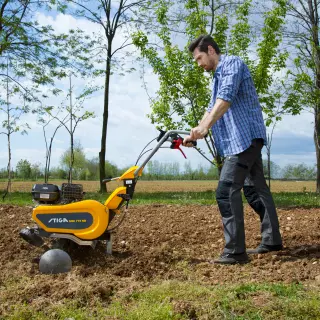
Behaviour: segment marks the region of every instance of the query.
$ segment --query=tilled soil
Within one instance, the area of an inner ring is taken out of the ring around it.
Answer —
[[[223,233],[218,206],[194,206],[156,205],[130,207],[127,217],[114,234],[113,256],[106,255],[104,242],[99,243],[95,250],[85,247],[78,247],[69,252],[73,262],[72,271],[66,274],[54,275],[41,275],[38,268],[39,257],[50,247],[50,241],[40,248],[33,247],[19,237],[19,230],[23,227],[33,224],[31,220],[32,207],[0,206],[0,316],[8,313],[11,305],[18,302],[30,304],[40,309],[55,301],[67,298],[94,304],[97,299],[107,303],[114,294],[129,293],[137,288],[148,285],[150,281],[167,279],[190,280],[209,285],[260,282],[306,283],[319,286],[320,264],[320,209],[302,209],[278,210],[281,228],[285,249],[280,252],[252,256],[251,262],[245,265],[223,266],[210,264],[210,260],[218,256],[224,247]],[[260,224],[258,216],[249,207],[245,206],[245,219],[247,247],[256,247],[260,240]]]

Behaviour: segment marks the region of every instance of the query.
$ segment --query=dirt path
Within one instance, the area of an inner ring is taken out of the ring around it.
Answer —
[[[285,249],[280,253],[254,256],[250,264],[239,266],[219,266],[208,263],[209,260],[219,255],[224,243],[219,213],[216,206],[195,206],[154,205],[130,207],[127,217],[116,233],[114,239],[114,256],[105,256],[102,243],[94,251],[90,248],[79,248],[70,253],[73,260],[73,267],[71,273],[52,276],[41,275],[38,270],[38,261],[45,248],[35,248],[19,238],[18,232],[23,226],[32,225],[30,207],[0,206],[0,315],[5,313],[11,303],[21,302],[34,304],[40,308],[50,303],[50,299],[75,298],[82,298],[87,302],[96,299],[108,300],[115,292],[128,292],[155,279],[174,279],[185,280],[190,279],[201,283],[214,284],[246,283],[251,282],[299,282],[316,284],[315,278],[320,274],[320,209],[302,209],[278,210]],[[250,208],[245,208],[247,247],[254,247],[260,242],[259,219]]]

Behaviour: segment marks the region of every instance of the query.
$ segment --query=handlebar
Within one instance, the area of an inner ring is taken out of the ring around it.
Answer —
[[[121,177],[117,177],[113,178],[107,178],[102,180],[102,183],[107,183],[111,181],[117,180]]]
[[[162,145],[165,142],[170,140],[171,144],[170,148],[173,149],[179,149],[182,154],[186,159],[186,157],[184,153],[180,148],[180,146],[183,142],[183,138],[179,135],[189,135],[190,133],[189,131],[177,130],[171,130],[166,132],[160,129],[160,133],[157,139],[158,144],[157,145],[152,151],[142,164],[135,170],[134,175],[135,176],[137,176],[140,170],[145,167],[145,166]],[[190,141],[195,147],[197,143],[198,142],[194,141]]]

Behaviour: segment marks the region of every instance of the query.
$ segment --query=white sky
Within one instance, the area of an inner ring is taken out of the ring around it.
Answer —
[[[148,97],[143,87],[139,71],[123,76],[113,75],[111,80],[110,95],[109,123],[107,137],[107,159],[119,167],[123,167],[133,165],[142,148],[159,133],[146,116],[150,111]],[[291,163],[304,163],[312,166],[316,160],[313,139],[313,116],[309,112],[298,116],[286,116],[277,126],[274,131],[271,160],[281,166]],[[39,162],[45,165],[45,147],[42,129],[36,122],[36,116],[29,114],[23,120],[32,127],[28,135],[13,134],[12,139],[12,163],[14,167],[20,159],[26,159],[32,163]],[[88,159],[99,156],[100,144],[104,96],[103,98],[103,88],[85,103],[85,109],[96,112],[96,118],[87,120],[80,124],[75,134],[75,138],[80,140]],[[40,23],[52,25],[57,32],[66,32],[71,28],[79,27],[89,33],[99,30],[97,26],[85,20],[77,19],[68,15],[59,14],[53,17],[39,12],[38,17]],[[58,166],[62,154],[69,146],[69,135],[64,129],[60,129],[54,141],[51,162],[51,166]],[[186,160],[182,156],[178,150],[162,149],[152,159],[164,162],[179,162],[182,169]],[[183,148],[194,169],[201,163],[206,165],[206,161],[194,150]],[[146,75],[149,93],[154,94],[158,87],[157,77],[153,74],[151,68],[146,68]],[[0,168],[6,167],[8,159],[7,144],[5,136],[0,134],[0,140],[2,147],[0,153]],[[84,80],[74,79],[75,90],[80,89],[86,84]],[[115,48],[123,42],[123,36],[120,32],[115,39]],[[58,85],[68,91],[68,80],[66,79]],[[205,151],[205,144],[201,140],[199,146]],[[58,103],[59,99],[53,100],[49,104]],[[102,85],[104,80],[102,78],[97,84]],[[52,126],[48,132],[48,137],[53,130]],[[1,121],[4,115],[0,115]]]

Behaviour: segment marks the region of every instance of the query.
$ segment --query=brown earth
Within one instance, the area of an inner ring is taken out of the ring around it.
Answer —
[[[136,184],[135,192],[172,192],[176,191],[183,192],[201,192],[216,189],[218,182],[217,180],[213,181],[206,181],[204,180],[200,181],[196,180],[192,181],[181,181],[177,180],[169,181],[140,181]],[[273,180],[271,183],[271,192],[315,192],[316,188],[316,181],[287,181]],[[12,181],[11,191],[30,192],[34,183],[44,183],[41,181],[36,182],[34,181]],[[82,184],[85,192],[95,192],[99,190],[99,181],[74,181],[72,182]],[[111,181],[113,182],[108,183],[108,191],[113,191],[116,187],[122,186],[122,182]],[[50,183],[59,185],[67,181],[57,180],[55,181],[50,181]],[[0,184],[0,190],[4,190],[8,184],[2,181]]]
[[[0,317],[9,313],[11,304],[23,303],[30,304],[35,308],[41,310],[53,302],[58,303],[64,298],[75,299],[81,303],[92,305],[98,300],[103,303],[108,303],[114,294],[129,293],[136,289],[148,285],[150,281],[170,279],[191,280],[199,283],[212,285],[260,282],[304,283],[310,285],[320,286],[316,279],[320,274],[320,209],[300,209],[278,210],[285,248],[282,252],[253,256],[251,263],[244,265],[227,266],[213,265],[207,261],[219,255],[224,246],[223,233],[217,206],[190,206],[160,205],[156,205],[130,207],[128,215],[114,235],[113,256],[105,256],[103,243],[99,244],[95,250],[83,247],[74,249],[70,254],[73,260],[73,268],[68,274],[56,275],[43,275],[39,273],[38,266],[39,258],[46,248],[37,248],[30,245],[18,236],[20,228],[31,224],[31,207],[0,206]],[[259,220],[250,208],[245,207],[245,216],[247,247],[255,247],[260,241]]]

